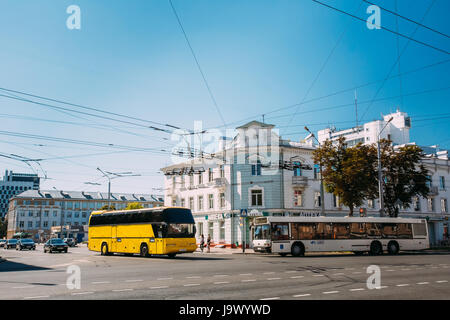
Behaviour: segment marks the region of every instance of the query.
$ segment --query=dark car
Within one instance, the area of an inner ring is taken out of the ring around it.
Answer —
[[[76,242],[75,239],[71,238],[64,238],[64,242],[70,247],[72,247],[76,246]]]
[[[36,245],[34,241],[31,239],[21,239],[17,242],[16,249],[17,250],[24,250],[22,249],[34,250],[36,249]]]
[[[44,253],[48,252],[51,253],[56,251],[60,252],[64,252],[67,253],[68,251],[68,246],[62,239],[58,238],[54,238],[49,240],[44,244]]]
[[[5,245],[7,240],[3,239],[0,239],[0,247],[4,247]]]
[[[5,249],[16,248],[16,247],[18,240],[14,239],[8,239],[4,246]]]

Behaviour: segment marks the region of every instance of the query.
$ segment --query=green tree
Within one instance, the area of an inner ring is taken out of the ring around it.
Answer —
[[[314,162],[322,165],[322,171],[324,186],[327,192],[332,193],[340,198],[342,203],[349,207],[349,215],[353,217],[354,208],[362,205],[365,198],[373,198],[377,192],[377,183],[376,172],[377,156],[376,149],[371,146],[363,145],[360,143],[353,147],[348,147],[345,142],[345,138],[341,137],[335,145],[329,140],[325,141],[322,145],[313,152],[313,156]]]
[[[428,171],[420,160],[423,156],[422,149],[415,145],[408,145],[401,147],[396,150],[389,140],[381,140],[380,143],[382,168],[383,172],[383,194],[384,206],[386,211],[390,217],[397,217],[399,212],[399,204],[406,208],[410,207],[414,197],[427,197],[430,191],[428,184],[430,180]]]
[[[125,209],[125,210],[129,210],[140,209],[144,208],[143,205],[137,202],[132,202],[134,203],[129,203]]]
[[[100,210],[104,210],[111,211],[116,210],[115,206],[113,205],[107,206],[109,205],[105,205],[101,207]]]

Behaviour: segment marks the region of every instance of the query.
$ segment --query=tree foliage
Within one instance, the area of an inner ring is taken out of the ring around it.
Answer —
[[[365,198],[374,198],[377,192],[377,180],[376,169],[377,153],[373,146],[362,145],[361,143],[353,147],[348,147],[345,142],[345,138],[341,137],[335,146],[330,140],[325,141],[320,147],[313,152],[313,158],[315,163],[319,163],[322,167],[323,182],[326,191],[339,197],[344,205],[348,206],[350,210],[349,215],[352,216],[355,207],[361,206]]]
[[[385,209],[390,217],[397,217],[399,212],[399,204],[401,203],[404,208],[409,208],[412,202],[413,198],[418,196],[427,197],[430,191],[428,184],[430,180],[428,171],[420,161],[422,155],[422,151],[417,145],[407,145],[395,150],[390,141],[384,140],[380,140],[381,160],[383,171],[383,197]]]
[[[129,203],[125,209],[125,210],[129,210],[140,209],[144,208],[143,205],[137,202],[132,202],[134,203]]]
[[[113,205],[107,206],[109,205],[105,205],[101,207],[100,210],[104,210],[111,211],[116,210],[115,206]]]

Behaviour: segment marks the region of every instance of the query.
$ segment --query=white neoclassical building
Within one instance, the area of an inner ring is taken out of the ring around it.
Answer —
[[[321,202],[324,201],[326,215],[343,216],[348,215],[348,209],[342,205],[337,197],[327,192],[321,200],[319,167],[312,162],[312,153],[316,146],[310,141],[297,142],[281,139],[274,126],[256,121],[237,128],[236,135],[225,144],[221,142],[219,151],[179,162],[161,169],[165,175],[165,187],[164,202],[166,206],[179,206],[191,208],[196,222],[197,240],[202,233],[206,238],[209,234],[214,245],[230,247],[240,247],[245,242],[246,246],[251,246],[252,236],[250,227],[254,218],[258,216],[314,216],[321,215]],[[423,159],[432,174],[432,195],[427,199],[418,199],[412,208],[402,208],[400,216],[428,218],[431,243],[437,243],[443,239],[444,232],[448,232],[448,209],[450,169],[448,155],[440,154]],[[365,202],[368,216],[379,216],[379,207],[378,200]]]

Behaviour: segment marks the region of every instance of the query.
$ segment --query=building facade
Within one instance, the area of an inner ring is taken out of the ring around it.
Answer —
[[[162,196],[146,194],[124,194],[112,193],[108,202],[108,193],[91,192],[28,190],[11,198],[9,208],[7,215],[8,225],[7,237],[10,238],[17,232],[25,232],[31,234],[34,239],[40,241],[56,236],[61,237],[72,237],[80,241],[87,240],[87,230],[90,213],[95,210],[98,210],[109,203],[117,209],[123,209],[130,203],[139,203],[145,208],[163,206],[163,200]]]
[[[8,211],[9,201],[11,198],[18,194],[28,190],[39,190],[40,179],[37,174],[13,173],[15,172],[6,170],[4,175],[3,180],[0,180],[0,218],[4,217]]]
[[[246,125],[238,128],[238,133],[223,150],[214,154],[214,159],[195,158],[160,169],[165,173],[165,190],[164,201],[166,206],[179,206],[191,208],[196,222],[197,240],[202,233],[206,238],[209,234],[215,245],[230,247],[251,246],[252,238],[251,226],[255,217],[262,216],[321,216],[321,204],[324,200],[325,215],[340,216],[347,216],[349,211],[340,202],[338,197],[326,192],[321,200],[319,167],[313,162],[312,157],[315,146],[310,142],[295,142],[281,139],[278,135],[272,132],[273,126],[254,121]],[[429,221],[430,239],[435,245],[444,238],[444,233],[448,231],[448,202],[450,198],[449,187],[445,184],[450,178],[449,158],[428,158],[424,160],[432,176],[432,195],[426,199],[417,199],[415,207],[401,209],[399,216],[425,218]],[[379,216],[379,204],[377,200],[368,200],[364,205],[369,216]],[[261,144],[251,137],[271,136],[270,143]]]

